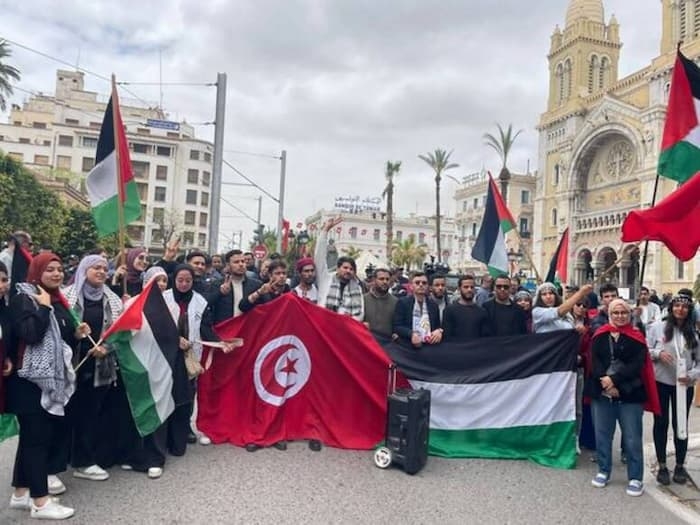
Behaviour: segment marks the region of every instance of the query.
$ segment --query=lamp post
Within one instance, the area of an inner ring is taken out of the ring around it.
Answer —
[[[522,259],[523,255],[519,247],[517,251],[512,248],[511,247],[507,253],[508,260],[510,264],[510,270],[511,276],[520,273],[519,269],[519,265]],[[518,267],[518,272],[515,271],[516,267]]]

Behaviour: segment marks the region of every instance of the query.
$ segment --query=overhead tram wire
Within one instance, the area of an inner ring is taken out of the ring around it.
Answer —
[[[230,201],[222,196],[221,200],[233,208],[237,211],[242,214],[242,216],[250,220],[256,224],[258,223],[257,219],[255,219],[250,216],[238,207],[230,202]]]
[[[246,155],[256,157],[272,159],[277,160],[281,160],[281,157],[277,155],[269,154],[257,153],[245,151],[237,150],[224,150],[225,153],[229,153]]]
[[[159,82],[133,81],[118,81],[117,84],[120,85],[139,85],[150,86],[159,85],[182,86],[197,86],[214,87],[217,85],[216,82],[210,82],[206,83],[196,82],[174,81]]]
[[[111,83],[111,78],[75,65],[72,63],[30,47],[7,38],[3,37],[3,40],[13,45],[44,57],[75,69],[105,81]],[[123,87],[124,90],[142,103],[147,107],[153,106],[151,104],[126,87]]]
[[[261,187],[239,170],[231,164],[225,159],[223,159],[223,163],[225,164],[243,178],[253,186],[270,198],[275,202],[279,203],[279,199],[275,197],[266,190]]]

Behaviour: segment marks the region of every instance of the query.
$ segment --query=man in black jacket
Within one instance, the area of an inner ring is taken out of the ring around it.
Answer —
[[[488,316],[490,325],[490,335],[495,336],[521,335],[527,333],[527,319],[525,311],[511,299],[511,279],[505,274],[501,274],[496,277],[494,287],[494,297],[488,300],[482,305]]]
[[[402,298],[397,302],[393,320],[393,332],[403,339],[410,341],[413,346],[417,348],[421,347],[423,343],[430,344],[438,344],[442,339],[442,329],[440,325],[440,316],[437,304],[427,297],[428,289],[428,280],[425,272],[415,272],[412,277],[413,295]]]
[[[214,324],[239,315],[252,308],[251,304],[247,301],[242,304],[242,299],[248,297],[261,287],[261,282],[246,276],[246,264],[242,250],[235,249],[226,253],[225,257],[228,265],[229,273],[219,287],[218,292],[214,291],[209,298],[209,302],[212,309]]]

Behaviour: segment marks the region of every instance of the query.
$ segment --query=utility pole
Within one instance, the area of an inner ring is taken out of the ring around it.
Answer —
[[[223,148],[225,120],[226,90],[226,83],[227,77],[225,73],[217,73],[217,82],[214,147],[211,194],[210,197],[211,206],[209,222],[209,253],[217,253],[219,230],[221,190],[222,180]]]
[[[257,222],[257,230],[255,231],[262,233],[261,229],[262,223],[261,224],[262,206],[262,196],[258,196],[257,200],[258,200]],[[262,238],[259,239],[259,244],[262,244]]]
[[[284,216],[284,199],[285,187],[286,165],[286,150],[282,150],[280,158],[281,163],[280,174],[279,206],[278,209],[277,238],[276,252],[281,254],[282,248],[282,238],[283,232],[282,232]]]

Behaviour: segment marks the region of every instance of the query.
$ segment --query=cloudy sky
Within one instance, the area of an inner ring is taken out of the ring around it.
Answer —
[[[556,24],[563,26],[568,0],[502,0],[495,2],[474,0],[175,0],[151,2],[124,0],[117,2],[77,0],[58,4],[53,0],[0,0],[0,36],[75,64],[107,77],[113,71],[119,80],[158,81],[161,54],[164,81],[212,82],[220,71],[228,74],[225,159],[272,193],[279,192],[279,161],[249,154],[278,155],[283,148],[288,151],[286,209],[293,226],[316,209],[332,207],[334,195],[379,196],[384,186],[383,168],[387,160],[402,160],[402,170],[396,182],[396,205],[398,213],[430,214],[434,206],[432,172],[416,155],[439,148],[454,149],[452,159],[461,165],[451,173],[458,178],[483,168],[498,171],[500,165],[494,153],[483,145],[483,132],[495,132],[496,122],[523,130],[508,162],[514,172],[536,167],[537,135],[534,128],[547,100],[547,55],[550,36]],[[620,77],[639,69],[658,53],[661,28],[660,0],[604,0],[606,22],[614,13],[621,25],[622,51]],[[215,89],[191,86],[163,86],[163,103],[172,118],[200,124],[214,119]],[[57,62],[15,46],[11,62],[22,71],[21,89],[53,92]],[[252,188],[226,186],[222,195],[248,214],[255,217],[257,192]],[[243,230],[246,241],[255,225],[222,202],[222,233]],[[159,87],[131,86],[137,97],[158,103]],[[87,89],[107,95],[110,86],[103,80],[87,74]],[[444,180],[444,206],[453,214],[455,182]],[[264,197],[263,218],[268,225],[276,222],[276,203]],[[212,126],[197,126],[200,137],[213,140]],[[224,167],[224,181],[243,182],[230,168]],[[20,104],[27,95],[18,91],[12,101]]]

